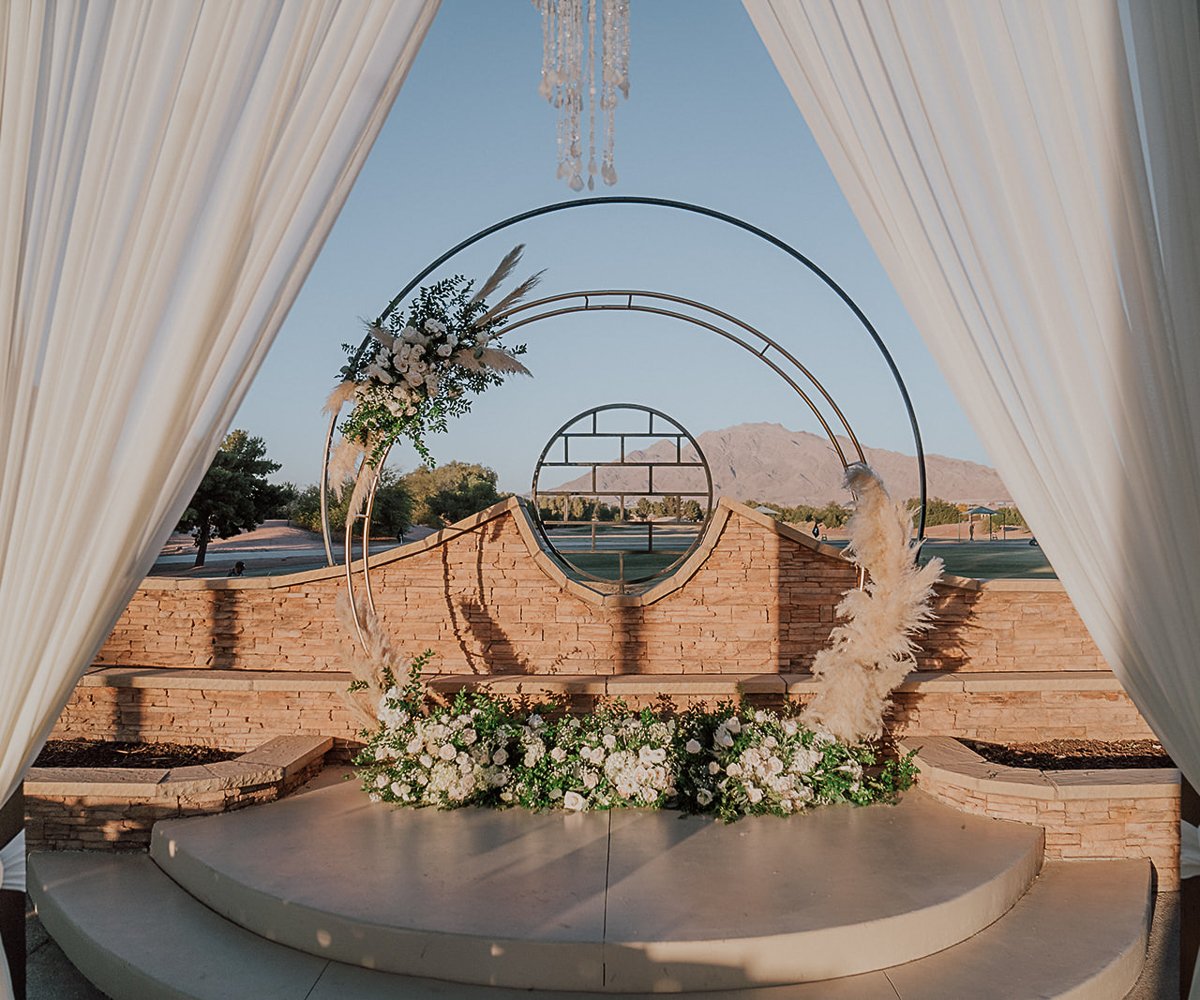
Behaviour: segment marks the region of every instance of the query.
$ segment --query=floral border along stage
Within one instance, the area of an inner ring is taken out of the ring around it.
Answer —
[[[496,342],[505,324],[504,314],[536,286],[542,272],[525,280],[491,307],[486,301],[517,267],[524,246],[515,247],[474,295],[472,282],[458,275],[419,289],[407,309],[369,327],[370,338],[364,349],[342,345],[351,358],[341,371],[343,381],[331,395],[324,410],[336,415],[345,403],[353,401],[353,409],[339,427],[343,436],[329,463],[329,480],[337,488],[354,475],[358,465],[376,469],[388,449],[400,438],[407,438],[426,462],[434,464],[426,442],[428,434],[445,432],[449,418],[467,413],[473,397],[502,382],[511,373],[530,374],[516,358],[525,351],[524,344],[502,349]]]
[[[689,813],[712,813],[728,822],[750,814],[789,815],[814,806],[848,802],[861,805],[888,800],[911,786],[916,771],[911,755],[876,766],[876,752],[867,744],[845,744],[821,727],[812,728],[793,716],[725,704],[712,711],[693,709],[671,716],[649,709],[633,713],[617,701],[584,716],[572,716],[553,703],[530,709],[489,693],[460,691],[450,706],[432,706],[420,676],[432,653],[413,659],[406,686],[398,688],[390,665],[402,665],[371,615],[367,629],[386,649],[360,660],[355,702],[362,710],[379,683],[388,684],[374,707],[374,728],[362,731],[366,744],[353,761],[370,800],[447,809],[468,806],[555,808],[578,811],[623,807],[676,808]]]

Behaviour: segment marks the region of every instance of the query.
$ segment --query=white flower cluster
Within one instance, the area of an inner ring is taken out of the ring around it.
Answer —
[[[364,772],[368,791],[373,801],[387,800],[412,805],[436,805],[444,808],[462,804],[504,784],[508,779],[501,750],[495,747],[492,740],[481,740],[476,727],[479,709],[456,713],[445,711],[429,717],[411,714],[399,701],[399,693],[393,687],[381,698],[378,711],[380,729],[369,748],[374,765]]]
[[[423,401],[438,397],[447,372],[460,348],[460,338],[440,320],[427,317],[419,328],[408,324],[394,336],[379,330],[372,330],[380,345],[376,358],[364,371],[366,379],[359,391],[367,402],[380,404],[395,417],[414,416]],[[473,349],[476,345],[472,342],[466,346]]]
[[[715,713],[689,712],[678,718],[605,707],[588,716],[549,719],[539,712],[517,712],[512,704],[485,695],[459,696],[452,707],[425,717],[419,704],[393,686],[378,704],[379,729],[356,759],[365,788],[373,800],[445,808],[470,804],[578,811],[626,806],[658,807],[672,802],[692,811],[713,812],[727,820],[751,813],[793,814],[809,806],[846,801],[862,804],[888,797],[912,783],[911,763],[899,762],[868,778],[863,768],[875,760],[868,747],[843,745],[827,732],[804,727],[794,719],[767,712],[740,715],[727,708]]]
[[[708,749],[694,736],[685,745],[688,756],[708,759],[702,768],[698,761],[688,769],[694,805],[702,810],[717,802],[719,812],[729,818],[748,813],[790,814],[817,803],[844,801],[869,802],[873,793],[863,788],[863,764],[855,754],[870,753],[841,744],[826,731],[803,728],[796,720],[759,710],[745,719],[734,714],[721,719],[713,729]]]

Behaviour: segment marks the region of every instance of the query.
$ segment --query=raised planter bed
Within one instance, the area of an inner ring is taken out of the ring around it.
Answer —
[[[1175,891],[1179,886],[1180,773],[1173,768],[1042,770],[991,763],[953,737],[917,736],[900,740],[901,751],[917,750],[918,786],[937,799],[969,813],[1039,825],[1046,830],[1045,856],[1050,859],[1094,859],[1149,858],[1155,866],[1158,892]]]
[[[126,768],[32,768],[24,782],[27,842],[30,850],[148,849],[152,825],[161,819],[223,812],[280,798],[318,774],[334,741],[327,737],[276,737],[231,761],[166,769]]]

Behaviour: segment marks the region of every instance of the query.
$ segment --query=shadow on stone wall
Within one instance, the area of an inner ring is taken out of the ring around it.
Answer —
[[[242,630],[239,624],[239,612],[238,607],[241,596],[240,591],[222,588],[210,591],[211,608],[209,622],[211,666],[215,669],[232,669],[236,667],[238,647]]]

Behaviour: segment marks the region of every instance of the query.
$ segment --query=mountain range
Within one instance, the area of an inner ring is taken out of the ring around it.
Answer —
[[[712,474],[714,496],[787,505],[822,505],[829,501],[846,502],[850,496],[842,485],[842,466],[828,439],[808,432],[790,430],[777,423],[747,423],[699,434],[698,440]],[[926,453],[927,495],[955,502],[1010,503],[1010,494],[993,468],[973,462]],[[918,494],[918,470],[914,456],[863,446],[868,463],[879,474],[893,497],[908,498]],[[645,468],[599,467],[596,488],[605,494],[623,492],[634,495],[647,488],[648,478]],[[682,492],[706,490],[702,469],[660,467],[654,470],[655,489]],[[627,452],[626,461],[674,461],[677,455],[675,441],[661,440],[643,450]],[[591,490],[591,471],[556,488]],[[688,445],[679,457],[685,462],[695,461],[695,451]],[[839,439],[849,461],[856,456],[847,440]],[[542,475],[543,489],[555,480],[549,468]]]

